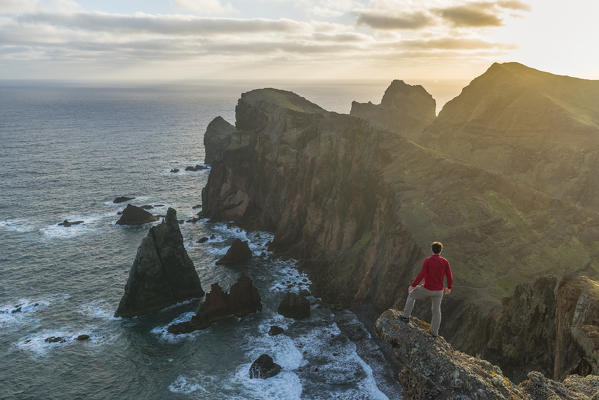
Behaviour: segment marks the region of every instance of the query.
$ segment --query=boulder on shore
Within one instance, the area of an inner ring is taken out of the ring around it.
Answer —
[[[116,197],[112,202],[116,204],[128,201],[135,199],[135,197],[134,197],[118,196],[120,197]]]
[[[517,385],[504,376],[500,368],[487,361],[473,357],[456,350],[440,336],[435,338],[428,333],[428,324],[413,317],[408,323],[400,319],[402,313],[396,310],[388,309],[376,320],[375,329],[379,337],[392,345],[393,353],[403,366],[399,378],[404,391],[404,397],[415,400],[438,399],[462,399],[509,400],[514,399],[529,400],[553,399],[558,400],[589,399],[599,391],[599,377],[591,375],[584,377],[572,375],[560,382],[545,378],[542,373],[534,371],[528,373],[528,379]]]
[[[250,249],[247,241],[242,241],[239,239],[235,239],[225,255],[217,261],[217,264],[236,264],[245,262],[249,260],[253,255]]]
[[[82,224],[85,222],[83,221],[69,221],[65,219],[62,223],[58,223],[58,226],[70,227],[70,226]]]
[[[124,294],[114,316],[129,317],[151,313],[166,307],[188,299],[201,297],[204,293],[200,284],[200,280],[193,263],[186,252],[174,209],[169,208],[166,217],[162,223],[151,228],[138,249],[136,257],[130,271]]]
[[[172,325],[168,327],[168,332],[176,334],[188,333],[193,331],[207,328],[213,322],[233,316],[241,317],[261,310],[262,308],[260,296],[257,289],[253,285],[252,281],[247,276],[242,275],[235,284],[233,284],[228,294],[217,284],[213,284],[210,291],[194,317],[189,321]]]
[[[288,292],[281,302],[278,308],[277,312],[282,315],[289,318],[300,319],[306,318],[310,316],[310,304],[308,300],[303,296],[292,292]]]
[[[262,354],[258,359],[253,362],[249,370],[249,377],[252,379],[266,379],[274,376],[278,374],[281,370],[281,366],[275,363],[271,357],[266,354]]]
[[[158,217],[151,214],[140,207],[134,206],[129,203],[123,211],[120,218],[116,223],[120,225],[139,225],[158,220]]]

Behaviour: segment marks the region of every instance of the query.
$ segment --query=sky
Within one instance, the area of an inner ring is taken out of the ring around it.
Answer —
[[[599,0],[369,0],[24,0],[0,0],[0,80],[35,79],[132,81],[207,80],[386,80],[394,79],[419,80],[471,79],[483,72],[494,62],[516,61],[549,72],[599,80],[599,53],[596,49],[599,32]]]

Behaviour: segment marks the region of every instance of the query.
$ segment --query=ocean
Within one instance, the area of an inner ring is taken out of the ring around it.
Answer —
[[[371,361],[372,352],[348,339],[338,326],[335,314],[313,298],[312,317],[299,322],[279,316],[275,310],[286,291],[309,288],[309,279],[295,267],[295,261],[278,259],[268,252],[266,243],[273,238],[268,232],[246,232],[234,226],[205,220],[180,225],[186,246],[206,292],[214,282],[227,289],[243,271],[250,276],[262,296],[263,311],[241,319],[233,318],[213,324],[209,329],[175,337],[165,330],[171,322],[188,320],[200,302],[196,300],[173,306],[147,317],[129,319],[113,318],[138,247],[150,225],[134,227],[116,226],[117,212],[126,205],[111,202],[116,196],[131,196],[135,205],[154,205],[154,214],[164,214],[168,206],[176,209],[180,220],[194,216],[210,171],[186,172],[184,168],[204,161],[203,134],[208,123],[218,115],[234,123],[234,107],[241,92],[251,89],[252,85],[164,85],[144,86],[4,82],[0,84],[0,383],[0,399],[400,399],[399,388],[385,380],[385,366]],[[287,84],[281,87],[293,90],[331,111],[348,112],[352,99],[379,101],[386,84],[372,85]],[[230,268],[214,264],[237,236],[249,241],[255,254],[265,253],[268,257],[255,259],[247,266]],[[262,353],[270,354],[284,371],[269,380],[249,380],[249,365]],[[286,333],[272,337],[266,334],[273,324],[283,327]],[[84,220],[83,224],[67,228],[56,225],[63,220]],[[65,342],[47,343],[48,337],[63,337]],[[197,239],[213,234],[215,238],[200,244]],[[89,341],[76,341],[79,334],[90,335]]]

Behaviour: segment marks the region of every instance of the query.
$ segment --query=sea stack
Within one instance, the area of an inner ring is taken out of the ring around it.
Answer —
[[[151,228],[138,249],[137,255],[130,271],[124,294],[114,316],[129,317],[148,314],[185,300],[200,297],[204,295],[197,272],[183,245],[183,238],[180,231],[175,209],[169,208],[166,217],[162,223]]]
[[[147,223],[156,221],[159,217],[153,215],[142,208],[128,204],[126,208],[123,211],[119,219],[115,224],[124,225],[139,225]]]

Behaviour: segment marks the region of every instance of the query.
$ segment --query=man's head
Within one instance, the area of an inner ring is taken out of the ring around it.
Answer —
[[[431,248],[432,246],[432,252],[435,254],[439,254],[442,252],[443,248],[443,244],[440,242],[433,242]]]

